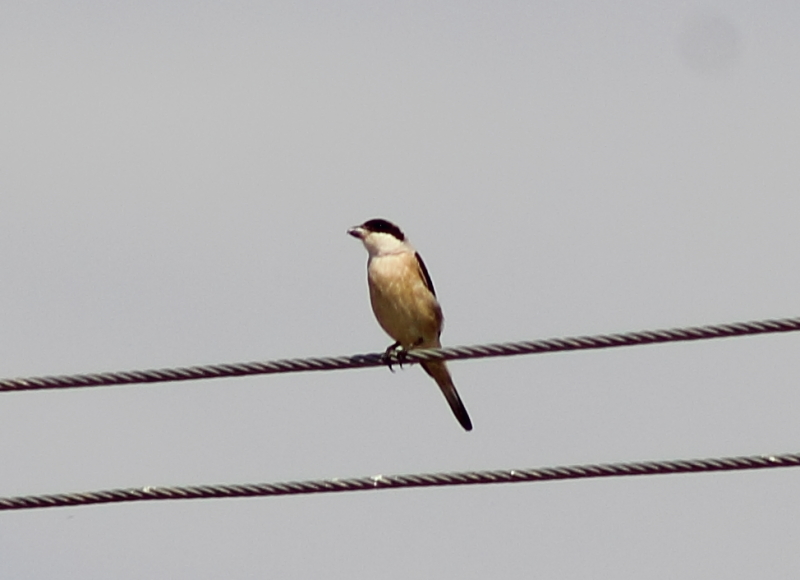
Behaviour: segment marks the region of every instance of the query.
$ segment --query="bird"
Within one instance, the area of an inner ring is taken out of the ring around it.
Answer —
[[[409,242],[401,229],[387,219],[375,218],[347,230],[348,234],[360,240],[368,252],[367,279],[372,310],[380,326],[395,342],[386,349],[387,356],[394,352],[400,355],[417,348],[441,348],[440,336],[443,328],[444,317],[428,270],[420,255]],[[422,361],[421,366],[437,383],[457,420],[466,431],[472,431],[472,422],[454,384],[445,361]]]

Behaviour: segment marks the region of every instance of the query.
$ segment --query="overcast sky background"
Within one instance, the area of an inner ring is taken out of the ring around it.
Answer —
[[[427,262],[447,319],[443,342],[452,345],[611,332],[800,315],[800,162],[800,6],[795,2],[400,2],[83,2],[3,2],[0,11],[0,376],[9,377],[375,352],[389,345],[368,307],[364,249],[344,231],[368,218],[385,217],[401,225]],[[780,335],[709,342],[451,363],[451,370],[476,427],[463,433],[434,384],[416,367],[394,374],[378,369],[96,389],[0,394],[0,497],[156,485],[263,482],[315,478],[791,452],[800,450],[800,335]],[[0,514],[0,577],[19,579],[490,577],[511,573],[562,578],[787,578],[800,570],[800,470],[747,472],[257,499],[159,502],[10,512]]]

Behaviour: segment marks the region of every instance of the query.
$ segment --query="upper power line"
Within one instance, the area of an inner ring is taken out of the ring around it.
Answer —
[[[800,318],[785,318],[716,325],[688,327],[601,335],[568,337],[539,340],[452,347],[409,351],[401,362],[412,363],[433,360],[454,360],[612,348],[671,342],[692,341],[772,333],[800,331]],[[401,363],[396,355],[386,356],[383,352],[333,357],[286,359],[272,361],[224,364],[105,373],[6,379],[0,380],[0,392],[10,392],[45,389],[93,387],[129,384],[180,381],[253,375],[374,367]]]

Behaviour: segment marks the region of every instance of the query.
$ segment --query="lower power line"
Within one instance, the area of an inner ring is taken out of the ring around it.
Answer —
[[[38,495],[0,498],[0,510],[31,509],[142,501],[278,496],[391,489],[553,481],[579,479],[728,471],[794,467],[800,467],[800,453],[764,456],[750,456],[664,461],[595,464],[512,470],[475,471],[377,476],[346,479],[330,479],[251,484],[209,485],[174,487],[146,487],[48,495]]]

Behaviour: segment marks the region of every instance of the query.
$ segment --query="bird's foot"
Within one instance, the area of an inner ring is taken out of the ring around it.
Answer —
[[[399,342],[395,342],[386,349],[382,357],[383,361],[388,367],[391,372],[395,372],[392,365],[396,362],[402,370],[403,364],[407,356],[407,352]]]

